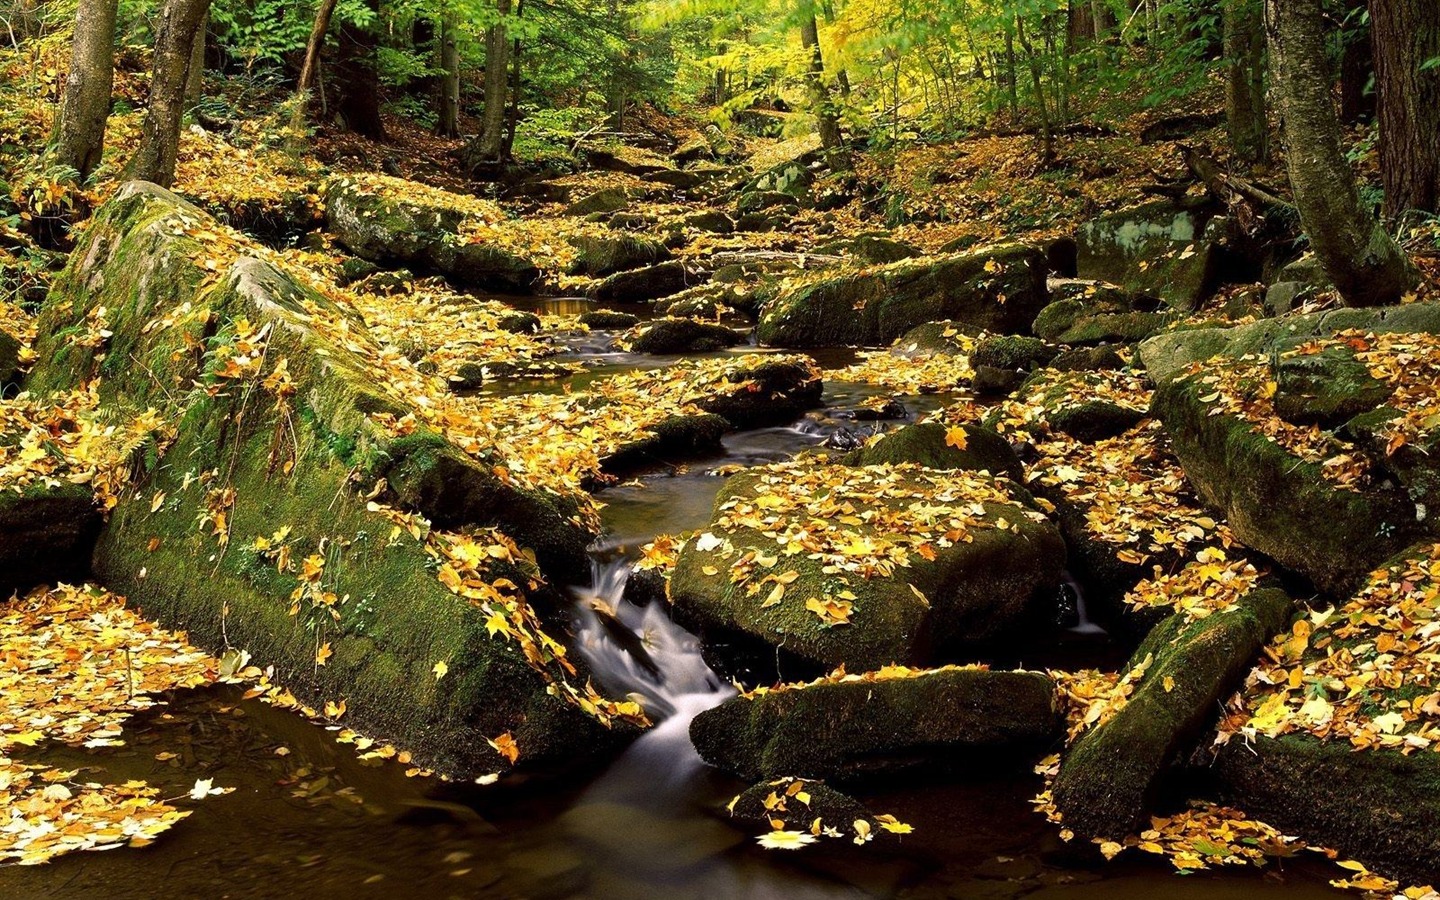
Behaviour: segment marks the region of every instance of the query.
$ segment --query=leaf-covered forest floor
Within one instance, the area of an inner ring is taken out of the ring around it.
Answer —
[[[598,279],[574,272],[577,240],[609,229],[543,197],[475,196],[450,159],[459,145],[392,117],[383,145],[327,128],[300,139],[288,131],[288,109],[236,82],[206,85],[216,101],[182,139],[175,191],[235,227],[206,233],[216,272],[240,251],[262,254],[361,317],[367,334],[335,334],[358,348],[386,390],[422,408],[424,420],[466,450],[503,460],[510,479],[578,500],[581,517],[598,515],[590,490],[613,479],[604,462],[665,418],[702,414],[700,399],[745,388],[730,377],[759,358],[697,361],[601,378],[564,392],[537,390],[496,397],[450,390],[474,366],[489,379],[567,380],[577,368],[554,358],[585,325],[572,316],[545,314],[529,332],[507,328],[514,309],[499,300],[474,301],[435,278],[404,277],[387,285],[347,280],[348,255],[328,241],[291,242],[285,229],[320,219],[324,182],[346,174],[370,191],[463,210],[469,240],[516,251],[538,264],[546,288],[561,296],[590,289]],[[144,845],[187,815],[186,807],[223,788],[200,778],[188,796],[167,798],[143,783],[108,785],[78,781],[73,771],[26,765],[23,750],[47,739],[95,749],[124,739],[124,720],[167,691],[227,681],[336,729],[336,737],[375,759],[393,759],[414,776],[429,775],[402,749],[344,728],[345,698],[307,707],[241,655],[215,659],[126,609],[123,599],[98,586],[60,587],[11,602],[0,624],[0,793],[9,812],[0,824],[0,858],[33,864],[72,850]],[[1034,480],[1089,509],[1084,528],[1128,565],[1156,568],[1124,598],[1133,608],[1170,608],[1196,620],[1228,609],[1258,581],[1262,566],[1196,498],[1149,409],[1152,386],[1134,366],[1098,373],[1058,373],[997,406],[969,396],[969,353],[878,350],[825,374],[829,380],[866,383],[901,396],[942,393],[948,402],[932,419],[955,427],[983,416],[994,429],[1035,445]],[[803,210],[783,229],[714,235],[685,227],[676,255],[682,262],[732,252],[808,253],[837,237],[876,231],[925,251],[1005,240],[1043,240],[1071,233],[1082,222],[1188,180],[1173,140],[1141,141],[1145,128],[1170,110],[1134,115],[1107,134],[1060,137],[1058,165],[1037,173],[1034,135],[984,136],[860,155],[845,204],[826,211]],[[1415,752],[1439,750],[1440,705],[1432,667],[1440,635],[1415,624],[1440,585],[1440,546],[1406,572],[1380,572],[1347,606],[1302,618],[1273,645],[1245,691],[1228,702],[1220,737],[1301,732]],[[0,167],[20,218],[0,219],[0,328],[19,342],[21,366],[33,363],[34,312],[59,259],[27,236],[101,205],[119,184],[119,166],[137,141],[139,112],[112,115],[106,164],[93,184],[77,191],[16,150],[45,144],[67,43],[57,36],[0,57]],[[108,509],[142,439],[166,440],[164,421],[114,421],[90,390],[63,397],[0,400],[0,489],[22,492],[36,484],[85,484]],[[644,722],[643,710],[575,683],[564,650],[511,579],[491,575],[490,562],[533,565],[503,534],[448,534],[395,509],[393,524],[425,542],[442,584],[489,614],[491,634],[516,643],[578,706],[603,719]],[[1292,854],[1304,845],[1227,807],[1198,803],[1135,834],[1097,843],[1107,858],[1129,848],[1164,855],[1181,871]],[[1440,345],[1418,336],[1377,340],[1350,334],[1372,374],[1401,388],[1405,411],[1389,439],[1420,445],[1436,430],[1440,396]],[[1274,388],[1257,363],[1205,377],[1226,408],[1347,486],[1366,479],[1363,459],[1316,429],[1278,428],[1266,405]],[[1127,672],[1054,672],[1067,698],[1072,737],[1116,714],[1144,673],[1144,664]],[[1376,711],[1353,699],[1319,703],[1301,687],[1316,679],[1360,686],[1395,673],[1426,690]],[[1140,417],[1119,435],[1083,442],[1050,425],[1057,411],[1101,400]],[[1168,328],[1255,321],[1261,292],[1234,284]],[[311,586],[297,601],[325,604],[320,556],[291,559],[282,522],[274,535],[254,537],[255,551]],[[576,199],[611,189],[645,191],[648,182],[637,174],[581,167],[548,180]],[[639,231],[657,237],[708,203],[660,197],[633,206]],[[746,137],[741,152],[756,172],[814,149],[813,140]],[[631,125],[684,143],[700,139],[699,118],[648,113]],[[862,544],[838,522],[829,544],[858,571],[874,566],[878,554],[905,551]],[[259,379],[264,336],[240,335],[229,349],[234,380]],[[117,70],[116,95],[133,110],[144,104],[143,58]],[[1416,254],[1428,280],[1410,301],[1440,300],[1440,253]],[[643,565],[666,571],[690,534],[652,543]],[[1346,861],[1348,886],[1391,893],[1400,886]],[[1333,617],[1344,652],[1320,652],[1306,640]],[[614,146],[628,168],[669,165],[653,152]],[[223,502],[196,522],[228,541]],[[847,624],[844,605],[812,610],[826,626]],[[744,572],[771,596],[786,574]],[[498,754],[515,759],[514,738],[505,733],[491,739]],[[801,269],[777,280],[781,290],[818,277]],[[1185,139],[1220,146],[1218,130],[1200,131]],[[575,158],[559,140],[553,150],[565,166]],[[1373,176],[1373,153],[1360,154],[1360,171]],[[106,338],[103,318],[81,340]],[[879,828],[900,833],[905,825],[882,816]],[[795,781],[783,787],[788,799],[806,791]],[[1416,234],[1414,246],[1433,246],[1434,235]],[[285,386],[271,373],[266,387],[279,395]],[[326,665],[328,645],[318,645],[315,665]],[[908,677],[900,666],[875,677]]]

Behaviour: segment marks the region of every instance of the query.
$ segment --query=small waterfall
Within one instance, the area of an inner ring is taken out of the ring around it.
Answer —
[[[1079,634],[1106,634],[1105,630],[1100,626],[1094,623],[1088,618],[1084,594],[1082,586],[1066,571],[1062,588],[1073,601],[1073,607],[1076,622],[1067,630]]]

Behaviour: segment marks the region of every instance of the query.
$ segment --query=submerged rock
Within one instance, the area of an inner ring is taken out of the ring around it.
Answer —
[[[494,771],[510,764],[488,741],[510,734],[521,762],[574,759],[602,748],[611,733],[576,704],[562,699],[566,676],[521,645],[486,628],[487,612],[438,579],[424,528],[409,529],[409,513],[421,514],[438,528],[469,528],[478,547],[494,546],[500,558],[475,563],[476,575],[450,574],[456,587],[490,585],[490,602],[529,611],[524,596],[507,596],[490,578],[525,585],[535,573],[511,538],[530,548],[550,571],[581,573],[590,536],[571,500],[519,487],[424,425],[396,432],[379,423],[416,413],[378,365],[382,355],[353,310],[341,307],[255,255],[196,209],[154,185],[131,181],[98,212],[39,319],[39,359],[31,384],[37,392],[68,389],[100,372],[102,402],[118,409],[156,408],[179,432],[159,464],[142,468],[122,491],[94,551],[95,575],[151,615],[211,650],[242,648],[276,672],[275,679],[312,706],[344,697],[351,726],[391,737],[431,765],[451,771]],[[75,342],[68,335],[103,306],[111,335],[102,347]]]
[[[326,219],[328,228],[346,248],[359,257],[382,265],[411,267],[440,273],[460,284],[479,288],[526,293],[539,277],[539,268],[530,260],[500,246],[467,240],[461,232],[469,216],[462,207],[465,198],[455,197],[454,207],[431,202],[440,192],[431,190],[422,199],[383,195],[380,188],[342,177],[331,182],[326,190]]]
[[[1150,811],[1161,777],[1175,760],[1184,756],[1216,718],[1222,702],[1236,689],[1270,638],[1287,626],[1294,601],[1280,589],[1257,589],[1242,597],[1235,607],[1191,622],[1179,613],[1159,625],[1133,655],[1125,670],[1134,687],[1126,703],[1109,719],[1091,729],[1067,753],[1053,787],[1054,802],[1068,828],[1089,837],[1118,838],[1136,831]]]
[[[984,758],[1012,765],[1023,763],[1030,754],[1038,755],[1061,733],[1062,717],[1054,683],[1043,674],[957,667],[920,671],[892,667],[868,675],[834,677],[803,685],[791,685],[737,697],[699,715],[691,724],[691,739],[708,763],[747,779],[771,778],[787,773],[810,778],[853,780],[921,767],[963,767]]]
[[[1038,248],[1020,245],[1007,245],[960,255],[912,259],[856,273],[839,274],[785,290],[765,310],[758,325],[761,344],[783,347],[814,347],[888,344],[924,322],[949,319],[961,326],[1003,334],[1026,333],[1046,300],[1044,255]]]
[[[709,635],[742,635],[818,665],[872,668],[893,662],[920,663],[965,646],[1002,637],[1046,615],[1066,559],[1060,532],[1008,482],[965,470],[940,471],[911,465],[856,468],[804,460],[752,470],[732,477],[718,495],[711,525],[682,549],[670,586],[677,615]]]

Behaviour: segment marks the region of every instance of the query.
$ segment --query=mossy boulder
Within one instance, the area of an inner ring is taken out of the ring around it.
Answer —
[[[595,330],[620,330],[632,328],[640,322],[639,318],[632,314],[609,310],[596,310],[582,314],[578,319],[580,324]]]
[[[976,341],[974,349],[970,356],[971,365],[975,367],[987,367],[1015,371],[1028,371],[1044,366],[1054,357],[1056,350],[1038,338],[1018,335],[988,335]]]
[[[704,322],[693,319],[672,317],[658,320],[642,325],[632,334],[622,339],[622,344],[628,344],[632,352],[648,354],[678,354],[716,351],[734,347],[745,339],[741,333],[732,328],[711,322]]]
[[[744,388],[730,392],[719,392],[695,398],[695,404],[706,412],[722,416],[737,429],[749,429],[789,423],[802,413],[820,405],[823,389],[823,382],[820,370],[807,360],[778,359],[762,361],[758,365],[739,367],[727,377],[730,383]]]
[[[823,826],[849,831],[856,820],[874,820],[874,814],[855,798],[822,782],[783,778],[759,782],[738,795],[728,809],[731,822],[763,833],[772,830],[772,820],[784,820],[790,829],[808,832],[814,820],[819,819]],[[786,795],[787,791],[798,782],[806,796],[805,802]],[[783,798],[784,810],[778,810],[776,798]],[[883,839],[888,833],[881,830],[877,836]]]
[[[521,762],[574,759],[604,747],[609,733],[596,719],[559,697],[555,672],[532,664],[520,643],[488,632],[483,608],[458,596],[437,578],[424,527],[402,528],[373,498],[402,513],[419,513],[440,528],[496,527],[531,549],[550,572],[579,574],[589,538],[573,501],[519,488],[423,425],[399,438],[376,422],[376,416],[405,416],[415,411],[374,366],[381,353],[353,311],[340,307],[258,257],[196,209],[154,185],[131,181],[100,210],[52,292],[39,320],[41,358],[32,387],[59,391],[101,375],[101,402],[116,409],[155,408],[177,427],[177,438],[157,465],[135,473],[99,537],[94,556],[95,575],[151,615],[214,651],[243,647],[262,665],[274,665],[278,681],[312,706],[344,698],[352,726],[403,745],[434,766],[457,772],[492,771],[509,764],[487,741],[508,732],[517,740]],[[532,564],[514,551],[489,574],[525,587],[537,578]],[[75,341],[76,325],[105,307],[110,338],[100,346]],[[242,333],[265,346],[252,374],[230,369]],[[320,575],[305,582],[298,561],[321,559]],[[474,540],[503,546],[503,538],[481,530]],[[289,547],[290,565],[281,564],[277,542]],[[315,658],[323,645],[332,652],[323,666]],[[439,661],[450,669],[442,679],[432,671]]]
[[[910,463],[933,469],[958,469],[987,472],[993,475],[1006,477],[1017,485],[1024,483],[1023,466],[1007,439],[992,430],[976,424],[959,425],[964,434],[963,447],[956,446],[961,441],[951,440],[948,427],[937,423],[919,423],[905,426],[882,437],[874,443],[847,456],[845,462],[851,465],[894,465]]]
[[[1061,371],[1096,371],[1117,370],[1125,368],[1127,364],[1113,344],[1102,344],[1092,347],[1078,347],[1060,352],[1049,363],[1050,368]]]
[[[1208,208],[1156,200],[1107,215],[1081,226],[1077,235],[1077,272],[1081,278],[1104,280],[1132,290],[1154,294],[1176,309],[1187,311],[1197,308],[1213,286],[1219,255],[1216,243],[1206,238],[1205,229],[1214,212]]]
[[[641,302],[656,300],[674,295],[693,285],[707,281],[709,276],[706,272],[678,260],[673,260],[615,273],[592,285],[587,292],[590,297],[601,302]]]
[[[1341,427],[1340,433],[1360,445],[1374,461],[1383,461],[1384,470],[1394,475],[1412,500],[1434,515],[1434,510],[1440,510],[1440,430],[1422,434],[1398,447],[1391,444],[1391,435],[1386,427],[1403,415],[1403,411],[1387,405],[1352,418]]]
[[[906,242],[897,240],[882,234],[872,234],[838,239],[819,245],[815,248],[817,253],[850,257],[872,265],[877,265],[893,263],[923,255],[919,248]]]
[[[616,234],[571,236],[567,241],[577,250],[577,256],[568,273],[600,278],[616,273],[669,260],[671,255],[664,245],[652,238],[636,235],[618,233]]]
[[[1252,354],[1266,356],[1293,348],[1314,338],[1328,337],[1350,329],[1379,334],[1413,332],[1440,334],[1440,303],[1417,303],[1388,307],[1366,308],[1341,308],[1325,312],[1261,320],[1247,325],[1179,330],[1159,334],[1144,341],[1139,347],[1139,359],[1156,384],[1167,382],[1182,374],[1193,364],[1204,362],[1216,356],[1236,358]]]
[[[1150,811],[1164,775],[1176,761],[1184,757],[1216,717],[1221,703],[1235,690],[1272,636],[1287,626],[1294,603],[1283,590],[1264,588],[1249,592],[1234,607],[1191,622],[1178,613],[1159,625],[1133,655],[1126,669],[1135,687],[1126,704],[1109,720],[1091,729],[1068,751],[1053,787],[1054,801],[1067,826],[1088,837],[1118,838],[1136,831]]]
[[[949,320],[923,323],[914,327],[901,336],[892,347],[893,352],[904,354],[929,353],[951,355],[969,355],[973,343],[970,339],[981,333],[979,329]]]
[[[629,205],[630,199],[626,189],[616,187],[603,189],[590,194],[565,208],[565,215],[583,217],[595,214],[607,214],[619,212]]]
[[[1352,490],[1329,481],[1320,465],[1304,460],[1262,434],[1253,424],[1229,413],[1218,414],[1207,398],[1207,388],[1198,378],[1180,378],[1155,390],[1151,412],[1163,422],[1174,452],[1199,497],[1222,513],[1240,541],[1310,579],[1320,590],[1337,595],[1347,593],[1372,568],[1412,542],[1421,531],[1415,505],[1400,488],[1381,483]]]
[[[720,491],[706,536],[686,543],[670,583],[676,615],[705,634],[763,643],[811,664],[865,669],[893,662],[919,663],[1012,635],[1044,618],[1058,588],[1066,553],[1059,531],[1001,480],[958,470],[943,472],[913,466],[857,468],[816,462],[802,475],[787,467],[754,470],[732,477]],[[846,537],[857,556],[840,561],[821,553],[786,552],[771,568],[790,579],[778,596],[761,572],[740,580],[732,579],[732,567],[749,553],[760,557],[785,552],[776,535],[801,535],[815,528],[814,518],[842,517],[841,509],[885,509],[902,523],[876,526],[887,519],[870,514],[846,519]],[[865,555],[893,539],[892,528],[914,533],[935,527],[945,503],[962,505],[973,522],[953,520],[964,539],[938,540],[924,552],[904,553],[908,566],[890,569]],[[827,485],[808,492],[804,506],[776,512],[774,485],[797,477]],[[809,602],[834,597],[849,612],[844,622],[828,619]]]
[[[0,602],[16,592],[22,593],[39,584],[79,583],[89,577],[91,553],[102,522],[90,485],[67,483],[52,487],[36,484],[20,490],[0,490]]]
[[[1022,245],[1006,245],[959,255],[913,259],[854,273],[830,276],[783,291],[763,312],[758,331],[761,344],[784,347],[869,346],[888,344],[921,323],[949,319],[965,326],[1001,334],[1027,333],[1037,313],[1047,303],[1044,255],[1038,248]]]
[[[682,228],[701,232],[719,234],[731,234],[736,230],[735,221],[719,210],[703,210],[685,216],[677,220],[676,224]]]
[[[1315,354],[1282,356],[1276,367],[1276,392],[1273,399],[1276,415],[1292,424],[1332,429],[1363,413],[1370,412],[1388,401],[1394,392],[1393,387],[1372,375],[1369,369],[1349,347],[1335,346]]]
[[[1075,438],[1087,444],[1121,435],[1140,423],[1146,416],[1145,412],[1105,400],[1095,399],[1062,406],[1048,413],[1047,419],[1052,430]]]
[[[504,247],[467,240],[461,233],[468,219],[457,196],[455,207],[385,195],[380,188],[367,186],[350,179],[340,178],[329,183],[326,190],[326,223],[341,244],[357,256],[385,266],[404,266],[438,273],[463,286],[523,293],[529,292],[540,273],[536,264]]]
[[[1062,717],[1054,683],[1043,674],[949,667],[892,677],[857,677],[782,688],[732,699],[696,717],[690,726],[691,739],[706,762],[746,779],[772,778],[783,775],[850,781],[923,767],[961,770],[981,760],[1017,767],[1045,750],[1061,733]]]

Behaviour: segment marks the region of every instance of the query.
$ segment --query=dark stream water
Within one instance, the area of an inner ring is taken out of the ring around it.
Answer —
[[[575,648],[590,660],[600,686],[616,695],[639,693],[659,724],[605,768],[561,777],[515,777],[490,787],[405,778],[401,764],[366,764],[324,728],[241,696],[236,687],[187,692],[126,724],[126,746],[92,751],[46,746],[18,758],[84,770],[80,780],[144,780],[161,787],[163,796],[183,796],[200,776],[236,791],[194,805],[195,812],[149,848],[69,855],[43,867],[0,869],[0,898],[393,898],[715,898],[914,898],[1081,900],[1312,898],[1344,896],[1325,885],[1333,874],[1302,858],[1273,864],[1266,870],[1210,872],[1177,878],[1164,861],[1140,857],[1100,864],[1087,847],[1069,847],[1029,805],[1041,781],[1027,771],[962,773],[945,782],[885,784],[862,798],[874,811],[892,813],[916,828],[895,851],[834,841],[798,852],[764,850],[724,821],[723,804],[746,786],[705,767],[687,740],[689,719],[732,693],[701,659],[694,639],[672,623],[661,606],[637,607],[622,600],[626,555],[655,535],[702,526],[722,480],[714,469],[780,460],[817,445],[839,429],[869,427],[834,415],[879,392],[862,386],[826,384],[828,410],[784,426],[731,435],[718,456],[678,462],[601,492],[608,533],[591,585],[577,588]],[[600,628],[582,601],[601,596],[645,642],[659,675],[641,667]],[[617,358],[594,340],[573,352],[595,371],[620,371],[665,360]],[[1104,658],[1104,635],[1073,635],[1082,657]],[[943,398],[902,398],[911,419],[943,404]]]

